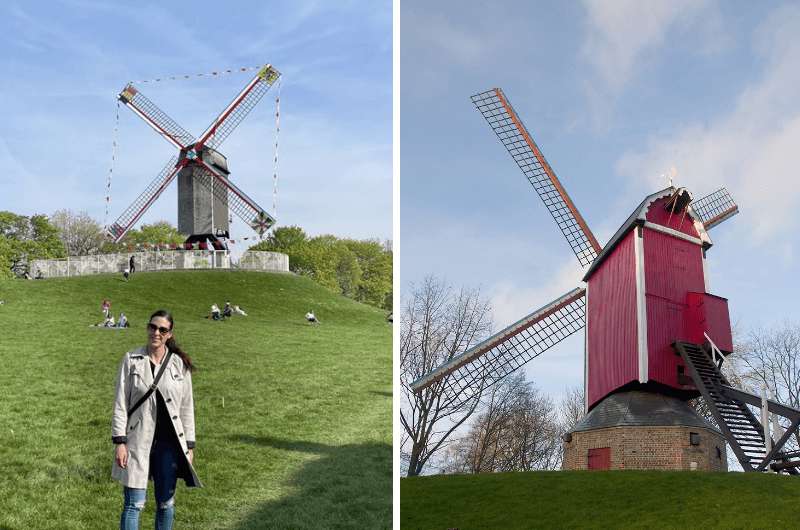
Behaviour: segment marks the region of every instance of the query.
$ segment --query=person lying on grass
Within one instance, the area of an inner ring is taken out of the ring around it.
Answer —
[[[309,311],[305,316],[306,320],[311,324],[317,324],[321,323],[319,321],[314,314],[313,311],[309,310]]]
[[[147,344],[124,354],[118,371],[112,421],[112,440],[115,445],[115,454],[111,476],[123,485],[123,508],[120,519],[120,528],[124,530],[138,530],[140,515],[145,503],[148,478],[153,480],[156,505],[156,529],[171,529],[175,511],[175,492],[178,478],[182,478],[188,487],[203,487],[193,467],[193,450],[195,446],[195,428],[192,383],[193,364],[189,356],[177,344],[173,335],[174,319],[167,310],[159,310],[151,315],[147,328]]]

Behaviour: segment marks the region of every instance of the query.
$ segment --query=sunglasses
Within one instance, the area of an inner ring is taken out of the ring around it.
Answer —
[[[160,332],[161,335],[164,335],[170,332],[171,330],[165,327],[158,326],[152,323],[148,323],[147,327],[148,327],[149,331],[155,333],[156,331]]]

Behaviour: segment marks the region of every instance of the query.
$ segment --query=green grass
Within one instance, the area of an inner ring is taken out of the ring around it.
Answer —
[[[462,530],[488,529],[571,528],[797,528],[800,497],[800,478],[765,474],[637,471],[573,472],[540,472],[418,477],[401,479],[401,525],[404,530],[419,529],[429,530],[455,528]]]
[[[188,490],[180,480],[176,500],[176,528],[219,529],[280,528],[390,528],[392,504],[391,473],[391,328],[380,310],[332,294],[307,279],[287,274],[216,271],[138,272],[128,284],[117,275],[0,283],[0,388],[0,528],[114,529],[121,509],[121,486],[110,478],[113,449],[110,439],[110,419],[116,370],[124,351],[145,343],[147,318],[157,308],[167,308],[175,316],[175,337],[199,367],[193,378],[197,429],[196,469],[206,488]],[[113,313],[126,312],[133,326],[127,330],[107,330],[88,326],[101,320],[100,301],[111,298]],[[204,318],[212,302],[222,305],[228,299],[244,308],[250,316],[217,323]],[[154,508],[151,485],[141,528],[152,527]],[[323,324],[310,327],[302,316],[312,308]]]

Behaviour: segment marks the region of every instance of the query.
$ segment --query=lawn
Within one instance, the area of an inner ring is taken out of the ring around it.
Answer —
[[[0,391],[0,529],[105,529],[117,527],[122,498],[120,485],[110,478],[113,448],[110,438],[110,419],[117,366],[124,352],[145,343],[147,317],[159,307],[174,313],[176,338],[199,367],[193,376],[197,428],[196,469],[206,488],[189,490],[180,482],[176,497],[176,528],[219,529],[283,528],[390,528],[392,507],[391,458],[392,377],[391,330],[383,311],[331,294],[308,279],[288,274],[218,271],[178,271],[136,274],[128,284],[118,276],[104,275],[37,281],[0,282]],[[109,297],[114,315],[125,312],[133,326],[125,331],[89,327],[102,319],[100,302]],[[219,323],[204,318],[213,302],[222,307],[227,298],[250,314]],[[141,528],[151,528],[155,508],[150,486]],[[308,325],[302,316],[311,308],[321,321],[319,326]]]
[[[638,471],[614,471],[600,472],[573,471],[569,472],[538,472],[416,477],[401,479],[401,525],[403,529],[447,530],[558,528],[705,528],[797,528],[800,497],[800,478],[765,474]]]

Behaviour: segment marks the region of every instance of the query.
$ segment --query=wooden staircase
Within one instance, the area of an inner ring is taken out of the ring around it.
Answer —
[[[800,411],[769,400],[769,411],[792,419],[792,425],[776,443],[771,443],[772,450],[767,451],[762,424],[746,405],[761,406],[761,397],[732,388],[720,370],[722,356],[718,364],[714,362],[706,349],[700,345],[679,341],[672,344],[676,351],[682,358],[691,376],[719,427],[745,471],[763,471],[771,463],[773,469],[796,475],[800,473],[796,468],[800,465],[800,460],[792,460],[796,453],[786,453],[779,451],[800,423]]]

